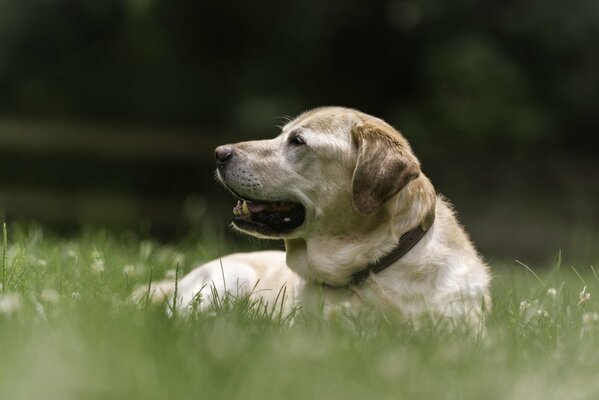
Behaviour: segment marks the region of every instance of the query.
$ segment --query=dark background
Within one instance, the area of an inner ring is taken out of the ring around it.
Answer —
[[[7,221],[37,220],[63,232],[73,232],[86,225],[132,230],[167,240],[176,239],[207,223],[225,230],[234,201],[213,180],[212,150],[217,144],[275,136],[282,118],[319,105],[347,105],[384,118],[406,135],[438,190],[451,199],[481,252],[492,260],[551,261],[561,248],[567,261],[596,264],[599,259],[599,165],[596,138],[599,125],[599,4],[596,0],[546,1],[403,0],[241,1],[104,0],[91,1],[69,0],[24,1],[0,1],[0,207]]]

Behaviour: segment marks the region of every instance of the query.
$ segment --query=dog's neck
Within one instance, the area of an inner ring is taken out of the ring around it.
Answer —
[[[367,266],[362,270],[354,274],[350,282],[350,285],[355,286],[359,285],[372,274],[377,274],[396,262],[421,240],[428,231],[432,225],[432,222],[424,221],[416,227],[401,235],[399,241],[394,249],[383,257]],[[433,223],[434,221],[434,214],[433,216]]]
[[[326,235],[314,236],[304,239],[291,239],[285,240],[287,255],[287,265],[307,281],[341,287],[356,283],[355,278],[356,274],[365,273],[367,277],[371,271],[379,271],[395,263],[416,244],[433,223],[435,216],[436,193],[429,180],[423,174],[409,185],[386,205],[384,222],[372,231],[350,236],[332,236]]]

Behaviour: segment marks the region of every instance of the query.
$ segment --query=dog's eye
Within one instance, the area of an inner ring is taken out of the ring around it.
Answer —
[[[298,146],[306,144],[304,140],[301,138],[299,134],[295,133],[291,134],[288,141],[290,144]]]

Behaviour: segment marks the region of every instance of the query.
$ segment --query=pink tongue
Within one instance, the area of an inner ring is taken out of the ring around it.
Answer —
[[[263,211],[267,208],[267,204],[266,203],[258,202],[248,202],[247,205],[249,210],[253,213],[258,213]]]

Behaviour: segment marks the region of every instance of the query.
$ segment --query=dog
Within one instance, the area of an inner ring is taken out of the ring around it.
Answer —
[[[233,211],[232,227],[239,232],[260,238],[285,240],[285,251],[263,251],[228,255],[195,268],[178,282],[176,307],[187,311],[194,303],[205,309],[219,296],[227,294],[256,296],[264,304],[280,303],[287,310],[297,307],[330,315],[341,310],[352,312],[363,309],[377,308],[414,321],[427,317],[466,322],[470,326],[480,325],[490,304],[490,272],[457,219],[452,207],[445,198],[437,194],[429,179],[422,173],[419,162],[405,138],[383,120],[352,109],[340,107],[322,107],[305,112],[286,124],[276,138],[219,146],[215,151],[217,179],[238,201]],[[174,282],[161,282],[152,287],[152,297],[158,301],[174,294]]]

